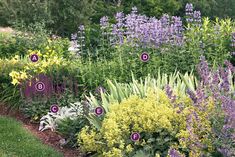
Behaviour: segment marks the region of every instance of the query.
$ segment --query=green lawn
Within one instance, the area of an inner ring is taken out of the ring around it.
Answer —
[[[0,115],[0,157],[63,157],[63,155],[57,152],[52,148],[43,144],[40,140],[35,137],[28,131],[24,128],[23,128],[21,123],[11,118],[1,117]]]

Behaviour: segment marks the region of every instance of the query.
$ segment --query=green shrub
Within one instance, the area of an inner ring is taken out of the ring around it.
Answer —
[[[54,38],[50,38],[48,34],[47,33],[49,32],[44,32],[44,28],[42,28],[39,26],[40,28],[31,28],[27,30],[19,31],[14,31],[16,32],[10,34],[0,33],[0,57],[3,58],[9,58],[14,56],[17,55],[25,57],[27,54],[28,50],[39,50],[43,52],[44,51],[48,48],[57,52],[59,56],[60,55],[61,55],[66,58],[67,58],[71,57],[69,52],[68,49],[70,45],[69,40],[66,38],[59,38],[61,37]],[[36,30],[41,29],[43,30],[38,31]]]

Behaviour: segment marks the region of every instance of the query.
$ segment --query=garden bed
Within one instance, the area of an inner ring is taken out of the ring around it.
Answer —
[[[64,157],[77,157],[82,156],[79,150],[71,148],[62,148],[60,142],[60,141],[62,138],[60,135],[54,132],[49,131],[49,130],[42,132],[38,131],[39,124],[31,122],[29,118],[25,118],[25,117],[22,113],[17,110],[9,110],[9,109],[6,105],[0,104],[0,116],[9,117],[9,118],[13,118],[22,123],[22,127],[24,128],[36,137],[42,141],[42,143],[49,146],[53,148],[57,151],[63,154]]]

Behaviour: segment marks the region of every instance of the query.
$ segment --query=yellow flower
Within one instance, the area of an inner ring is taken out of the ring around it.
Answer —
[[[19,55],[15,55],[14,58],[15,60],[19,60],[20,59]]]
[[[133,148],[131,144],[130,144],[126,146],[126,152],[129,153],[133,151]]]
[[[156,157],[160,157],[160,155],[158,153],[154,156]]]
[[[44,68],[48,66],[48,62],[44,61],[42,63],[42,67]]]
[[[21,83],[16,79],[13,79],[11,83],[14,85]]]
[[[24,80],[24,79],[28,78],[27,74],[25,73],[27,72],[19,72],[21,73],[20,78]]]
[[[13,70],[9,75],[13,78],[18,77],[19,77],[19,73],[18,72]]]

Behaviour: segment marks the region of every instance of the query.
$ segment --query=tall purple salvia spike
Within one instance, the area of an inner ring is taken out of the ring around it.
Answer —
[[[193,99],[193,101],[196,105],[197,102],[197,98],[195,94],[193,93],[194,92],[189,89],[187,89],[186,92],[190,97],[192,101]]]
[[[176,96],[172,94],[174,93],[173,92],[169,85],[166,85],[165,90],[168,97],[171,101],[172,102],[174,102],[176,100]]]
[[[104,29],[108,27],[109,23],[108,21],[109,21],[108,17],[106,16],[105,16],[100,19],[100,23],[101,29]]]
[[[173,148],[172,147],[169,151],[169,156],[172,157],[185,157],[175,149]]]
[[[205,57],[203,56],[200,57],[200,62],[197,68],[199,74],[201,78],[203,83],[206,85],[208,84],[210,80],[209,81],[210,77],[210,70],[207,62],[206,61]]]

